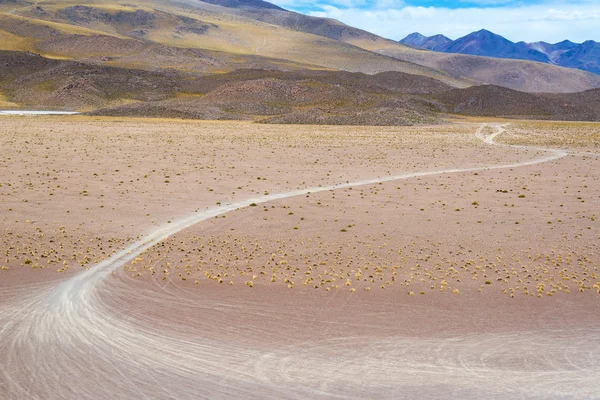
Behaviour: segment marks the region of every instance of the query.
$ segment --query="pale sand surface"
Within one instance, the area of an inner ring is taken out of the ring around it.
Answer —
[[[600,214],[600,157],[586,160],[578,156],[571,156],[547,164],[512,169],[441,175],[332,191],[287,199],[238,210],[188,229],[167,239],[126,267],[127,271],[147,279],[185,279],[181,284],[192,285],[211,281],[240,284],[253,280],[253,285],[273,285],[280,284],[324,290],[367,290],[386,289],[408,293],[429,295],[457,290],[463,294],[486,293],[511,296],[562,295],[588,289],[600,282]]]
[[[89,267],[159,226],[177,225],[180,217],[263,195],[414,172],[523,163],[549,156],[545,151],[487,145],[475,136],[479,123],[413,128],[301,127],[57,117],[0,121],[0,198],[4,270],[0,270],[0,349],[6,360],[0,365],[0,398],[475,398],[597,398],[600,369],[598,266],[600,191],[596,139],[599,125],[555,125],[556,133],[541,135],[541,123],[510,125],[495,141],[572,149],[573,154],[550,162],[512,168],[433,175],[307,194],[241,208],[200,223],[161,241],[110,274],[114,264],[102,266],[107,274],[81,273],[80,263]],[[483,138],[498,132],[496,126],[482,129]]]
[[[466,168],[484,164],[511,162],[535,156],[534,152],[515,152],[508,149],[487,146],[473,136],[476,125],[406,128],[371,128],[266,126],[237,123],[94,119],[82,117],[23,118],[12,117],[1,120],[0,131],[0,221],[3,231],[2,242],[9,247],[25,246],[24,251],[11,251],[6,266],[13,267],[27,261],[56,270],[56,264],[91,265],[140,235],[166,223],[219,203],[225,204],[263,195],[405,173],[450,168]],[[42,257],[51,250],[54,257]]]

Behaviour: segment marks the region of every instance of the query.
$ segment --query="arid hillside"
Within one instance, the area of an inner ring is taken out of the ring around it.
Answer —
[[[412,49],[401,44],[329,19],[312,17],[288,11],[267,2],[254,0],[173,1],[167,0],[136,0],[122,4],[97,0],[82,2],[68,0],[42,2],[0,1],[0,50],[28,51],[56,59],[65,59],[99,65],[156,71],[173,69],[188,73],[201,74],[230,72],[242,68],[284,70],[337,70],[372,74],[393,71],[431,77],[458,88],[481,84],[492,84],[529,92],[576,92],[600,87],[600,76],[546,64],[461,55],[457,56]]]
[[[356,86],[348,82],[333,84],[323,82],[323,78],[287,77],[252,79],[225,84],[203,96],[181,96],[153,102],[139,102],[97,110],[91,114],[113,116],[147,116],[201,119],[250,120],[267,123],[350,125],[410,125],[439,122],[454,115],[500,117],[525,119],[576,121],[600,121],[600,89],[571,94],[526,93],[489,85],[460,89],[433,90],[428,93],[411,93],[407,87],[396,91],[371,86],[368,81]]]
[[[240,10],[197,1],[193,6],[165,1],[140,1],[133,4],[121,5],[97,1],[80,4],[76,2],[53,2],[36,4],[0,4],[0,35],[11,38],[12,44],[0,44],[0,48],[35,52],[52,57],[145,69],[175,69],[205,73],[231,71],[239,68],[310,69],[331,69],[370,73],[397,71],[433,76],[446,80],[457,86],[466,86],[466,82],[450,78],[445,73],[426,67],[374,53],[340,41],[260,21],[252,17],[255,7],[250,5],[245,15],[238,15]]]
[[[413,49],[406,50],[390,46],[382,48],[373,48],[375,52],[444,71],[454,78],[469,79],[476,82],[504,87],[525,92],[544,92],[565,93],[583,91],[598,87],[597,81],[600,76],[579,70],[560,67],[548,64],[530,61],[484,57],[460,54],[452,54]]]
[[[188,91],[196,78],[171,71],[156,72],[88,64],[73,61],[53,60],[29,53],[0,51],[0,63],[3,67],[3,72],[0,89],[17,106],[33,108],[87,110],[114,104],[121,104],[131,101],[155,101],[167,98],[174,93],[183,91],[184,86]]]
[[[496,86],[487,85],[458,89],[431,78],[398,72],[386,72],[373,75],[336,71],[303,70],[291,71],[244,69],[222,74],[201,75],[175,70],[159,70],[151,71],[45,58],[31,53],[0,51],[0,63],[5,71],[0,84],[2,108],[74,110],[109,116],[160,117],[213,120],[246,120],[267,123],[321,124],[344,125],[409,125],[440,122],[450,115],[472,115],[543,119],[600,121],[600,89],[571,94],[527,93]]]
[[[547,93],[524,93],[496,86],[476,86],[471,88],[445,91],[435,97],[448,106],[449,111],[457,114],[487,116],[503,116],[519,118],[546,119],[572,121],[600,121],[600,90],[596,89],[578,93],[555,94]]]
[[[162,101],[150,102],[140,102],[98,110],[92,114],[101,115],[175,117],[201,119],[250,120],[273,123],[356,125],[408,125],[438,122],[443,105],[427,96],[446,91],[452,88],[434,79],[394,72],[371,75],[341,72],[298,72],[288,73],[245,70],[219,76],[220,80],[200,79],[195,82],[196,86],[208,89],[205,95],[178,95]]]

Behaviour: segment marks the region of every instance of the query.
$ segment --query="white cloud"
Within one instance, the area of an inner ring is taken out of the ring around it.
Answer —
[[[349,25],[364,29],[391,39],[400,39],[408,34],[416,31],[426,35],[441,33],[454,39],[483,28],[490,30],[514,41],[524,40],[530,42],[542,40],[550,42],[555,42],[567,39],[578,42],[590,39],[600,41],[600,6],[595,0],[576,4],[566,4],[554,3],[520,6],[508,6],[489,8],[467,8],[451,9],[435,7],[417,7],[413,6],[386,8],[372,7],[368,9],[338,5],[321,6],[321,11],[312,11],[310,15],[337,19]]]

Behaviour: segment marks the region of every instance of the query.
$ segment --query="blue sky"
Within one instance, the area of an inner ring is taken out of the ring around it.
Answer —
[[[415,31],[427,35],[440,33],[454,39],[483,28],[498,33],[513,41],[523,40],[528,42],[541,41],[556,42],[568,39],[577,42],[588,40],[600,41],[600,0],[453,0],[449,1],[433,0],[294,0],[269,0],[285,8],[314,16],[335,18],[347,24],[364,29],[388,38],[398,40]]]

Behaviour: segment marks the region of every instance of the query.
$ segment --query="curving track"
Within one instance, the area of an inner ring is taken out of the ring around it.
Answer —
[[[190,306],[197,317],[179,324],[131,311],[110,295],[137,299],[136,307],[161,310],[179,307],[186,299],[151,287],[133,288],[121,279],[107,279],[112,273],[161,240],[197,223],[241,207],[305,194],[428,175],[510,168],[543,163],[564,157],[569,153],[559,150],[540,149],[550,154],[533,160],[514,164],[415,173],[265,196],[203,211],[160,228],[93,268],[58,284],[15,287],[0,296],[0,399],[100,399],[292,398],[399,398],[402,394],[417,398],[541,398],[597,398],[600,369],[600,329],[550,329],[538,332],[492,332],[458,336],[425,338],[393,335],[368,339],[362,336],[320,336],[303,340],[291,340],[262,332],[260,318],[272,319],[277,323],[294,323],[271,303],[227,304],[221,299],[202,298]],[[258,321],[233,330],[230,325],[241,311]],[[498,125],[494,134],[484,137],[483,125],[476,136],[491,145],[496,145],[494,138],[505,130]],[[263,335],[263,345],[248,345],[247,339]]]

